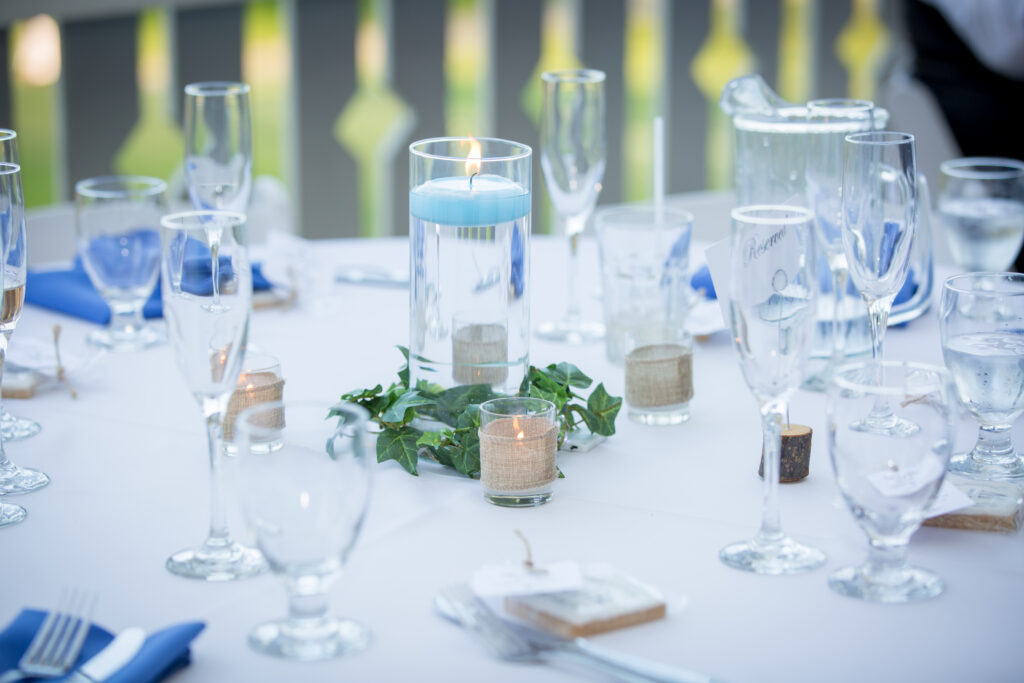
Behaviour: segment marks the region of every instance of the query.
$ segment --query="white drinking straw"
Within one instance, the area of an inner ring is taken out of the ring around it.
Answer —
[[[664,124],[663,117],[655,116],[653,123],[653,160],[654,164],[653,173],[654,195],[655,218],[659,233],[664,223]]]

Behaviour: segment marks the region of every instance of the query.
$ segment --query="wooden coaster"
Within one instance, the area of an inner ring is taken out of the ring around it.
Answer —
[[[809,473],[809,461],[811,452],[812,430],[809,426],[793,423],[783,427],[779,476],[780,482],[787,483],[797,482],[807,477]],[[763,450],[758,473],[763,479],[764,473],[764,455]]]

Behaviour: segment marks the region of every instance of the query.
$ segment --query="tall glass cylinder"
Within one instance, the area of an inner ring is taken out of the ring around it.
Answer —
[[[528,367],[530,329],[529,282],[529,243],[531,228],[531,148],[517,142],[489,138],[433,138],[410,144],[410,386],[422,380],[447,388],[458,385],[486,384],[503,393],[516,393]]]

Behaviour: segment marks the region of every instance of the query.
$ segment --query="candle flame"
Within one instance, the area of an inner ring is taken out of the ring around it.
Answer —
[[[254,384],[250,383],[248,383],[245,388],[247,391],[251,391],[255,389]]]
[[[516,436],[517,439],[523,439],[524,437],[524,432],[520,430]]]
[[[462,144],[470,144],[470,150],[465,163],[465,171],[468,176],[479,173],[481,168],[482,149],[479,142],[470,135],[468,141]]]
[[[513,417],[513,429],[518,431],[515,438],[520,440],[524,438],[524,431],[521,426],[517,417]]]

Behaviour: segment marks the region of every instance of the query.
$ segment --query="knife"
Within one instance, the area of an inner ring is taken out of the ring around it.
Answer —
[[[66,679],[68,683],[98,683],[105,680],[117,672],[133,659],[142,647],[146,639],[146,632],[140,627],[130,627],[119,632],[114,639],[98,653],[92,657]]]

